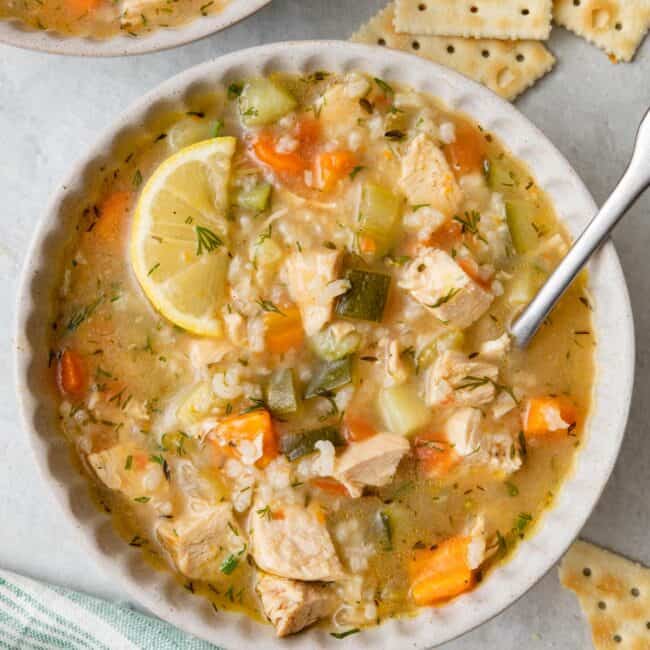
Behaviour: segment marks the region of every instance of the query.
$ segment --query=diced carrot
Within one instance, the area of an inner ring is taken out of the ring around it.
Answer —
[[[87,375],[84,361],[79,354],[69,349],[65,349],[60,357],[57,369],[57,376],[59,388],[63,394],[77,398],[80,397],[85,393],[87,381]]]
[[[427,242],[428,246],[433,246],[445,250],[449,250],[460,244],[462,237],[462,227],[457,221],[451,220],[444,224],[433,233]]]
[[[433,549],[423,549],[414,551],[408,565],[408,569],[411,585],[411,593],[416,605],[430,605],[451,598],[472,588],[475,583],[475,576],[468,563],[468,557],[470,538],[465,536],[456,536],[446,540]]]
[[[272,353],[284,353],[290,349],[299,347],[303,344],[304,338],[304,331],[301,318],[300,313],[297,307],[282,310],[281,314],[273,312],[268,312],[264,314],[266,348]]]
[[[463,124],[456,124],[456,137],[454,142],[449,144],[445,145],[444,150],[447,160],[455,174],[459,176],[482,170],[486,154],[486,144],[483,135],[475,128],[469,125]]]
[[[270,166],[275,172],[297,176],[303,173],[306,167],[306,162],[298,152],[277,152],[275,139],[270,135],[266,133],[262,133],[253,143],[253,149],[258,159],[262,162]]]
[[[92,231],[96,237],[100,238],[106,242],[112,242],[117,240],[120,234],[124,231],[125,221],[131,199],[131,193],[126,191],[118,191],[108,195],[102,200],[98,207],[99,213],[99,217]]]
[[[465,257],[455,259],[457,263],[470,278],[480,286],[487,290],[490,286],[490,282],[485,280],[480,274],[479,265],[475,260]]]
[[[347,440],[354,442],[363,440],[372,437],[377,433],[376,429],[365,419],[359,416],[351,415],[349,410],[347,410],[344,417],[344,433]]]
[[[575,426],[577,421],[577,410],[574,404],[565,396],[528,398],[523,413],[523,429],[526,436],[531,437],[554,435],[566,435],[569,429]],[[566,427],[561,423],[566,423]]]
[[[300,143],[301,149],[307,148],[316,144],[320,137],[321,131],[320,121],[311,117],[303,117],[298,122],[296,128],[296,136]]]
[[[144,453],[136,453],[133,457],[134,466],[138,470],[142,470],[146,467],[149,462],[149,456]]]
[[[101,0],[65,0],[64,4],[67,10],[73,15],[77,17],[80,17],[93,11],[101,4]]]
[[[347,176],[354,168],[357,160],[355,155],[351,152],[347,150],[338,150],[336,151],[323,152],[316,158],[316,164],[317,178],[320,177],[321,188],[325,190],[329,190],[333,188],[337,182]]]
[[[243,441],[254,441],[259,435],[263,435],[263,456],[254,463],[259,468],[265,468],[272,459],[278,456],[278,442],[269,411],[263,409],[258,409],[250,412],[225,418],[217,425],[214,436],[210,438],[214,445],[233,456],[241,456],[237,444]]]
[[[329,494],[336,496],[341,496],[350,497],[349,493],[346,487],[341,483],[335,479],[330,477],[318,477],[310,480],[310,484],[320,489]]]
[[[377,243],[373,238],[363,234],[358,235],[358,241],[359,251],[363,254],[371,255],[377,252]]]
[[[435,433],[417,435],[413,441],[414,452],[419,461],[419,467],[426,476],[430,478],[439,478],[447,475],[459,462],[460,458],[451,445],[445,439],[444,435]]]

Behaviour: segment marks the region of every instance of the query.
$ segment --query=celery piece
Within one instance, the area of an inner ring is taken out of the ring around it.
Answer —
[[[268,79],[262,78],[247,80],[239,98],[239,109],[241,118],[246,126],[257,126],[273,123],[291,111],[296,107],[297,102],[289,92]]]
[[[234,201],[238,207],[256,212],[261,212],[267,209],[272,189],[272,185],[268,183],[261,183],[246,191],[241,191],[236,194]]]
[[[539,238],[538,233],[533,224],[536,211],[534,204],[523,200],[514,200],[506,202],[506,211],[507,221],[514,247],[517,253],[522,254],[529,252],[539,245]]]
[[[338,299],[335,313],[347,318],[378,322],[382,320],[385,306],[388,296],[391,279],[388,275],[357,269],[351,269],[346,272],[345,278],[350,282],[350,289]]]
[[[295,413],[298,408],[298,398],[296,392],[292,369],[286,368],[275,371],[271,376],[267,389],[267,397],[266,401],[271,412],[275,415],[285,415]]]
[[[408,384],[403,384],[381,390],[378,397],[378,404],[381,415],[389,431],[395,434],[406,436],[425,426],[431,420],[431,413],[417,393],[415,386]]]
[[[305,399],[308,399],[326,394],[352,382],[352,374],[350,356],[345,358],[323,364],[314,375],[309,383],[305,392]]]
[[[358,234],[369,238],[373,240],[375,247],[372,257],[383,257],[394,246],[400,221],[401,211],[401,202],[399,198],[384,187],[371,183],[363,185],[359,215],[359,222],[360,226]]]
[[[335,330],[331,325],[309,338],[311,349],[321,358],[327,361],[335,361],[347,356],[357,351],[361,341],[361,335],[356,331],[350,331],[337,338],[335,334]]]
[[[345,441],[338,428],[331,426],[327,426],[319,429],[286,434],[280,437],[279,446],[281,452],[286,456],[289,461],[293,461],[304,456],[314,452],[316,443],[320,441],[329,441],[336,447],[346,445]]]
[[[433,363],[441,352],[448,350],[461,350],[464,344],[464,334],[462,330],[458,329],[449,329],[440,334],[421,350],[417,358],[417,367],[427,367]]]

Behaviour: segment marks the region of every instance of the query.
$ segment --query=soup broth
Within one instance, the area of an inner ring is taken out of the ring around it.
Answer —
[[[558,492],[584,436],[594,378],[594,335],[586,276],[577,279],[526,351],[513,347],[507,327],[566,252],[570,238],[530,171],[479,125],[414,89],[355,73],[339,75],[320,72],[305,76],[281,75],[245,80],[196,95],[180,110],[162,115],[123,145],[92,186],[66,256],[53,326],[51,366],[60,392],[60,426],[126,540],[221,609],[238,609],[271,622],[282,636],[319,621],[337,635],[445,602],[473,588],[531,532]]]

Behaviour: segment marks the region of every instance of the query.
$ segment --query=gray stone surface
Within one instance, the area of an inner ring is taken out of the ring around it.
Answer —
[[[176,50],[127,59],[97,60],[51,56],[0,46],[0,305],[0,336],[4,342],[0,347],[0,566],[117,600],[124,596],[110,578],[79,552],[78,532],[60,518],[57,508],[35,471],[27,441],[17,418],[12,371],[14,302],[18,276],[32,232],[54,187],[70,165],[125,106],[166,78],[186,68],[235,49],[288,38],[346,38],[381,6],[384,0],[276,0],[258,14],[225,32]],[[554,29],[550,45],[560,61],[555,71],[517,102],[520,109],[548,135],[578,171],[600,204],[620,175],[631,149],[635,126],[650,103],[650,38],[633,65],[612,65],[601,51],[561,29]],[[640,201],[614,235],[630,288],[636,323],[638,348],[635,397],[623,450],[612,479],[582,534],[587,538],[650,564],[648,492],[650,488],[650,460],[646,451],[648,386],[650,377],[650,194]],[[531,591],[499,617],[444,647],[450,650],[590,647],[585,626],[572,596],[561,589],[554,569]]]

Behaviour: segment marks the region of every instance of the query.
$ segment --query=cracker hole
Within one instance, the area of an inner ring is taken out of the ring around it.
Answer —
[[[619,635],[617,634],[613,636],[613,641],[617,643],[621,643],[622,641],[622,637]]]
[[[380,38],[377,40],[377,44],[381,46],[385,46],[386,44],[386,42],[384,38]]]
[[[623,28],[623,26],[621,22],[617,22],[615,25],[615,28],[617,31],[621,31]]]
[[[453,54],[455,51],[455,49],[453,45],[449,45],[448,44],[447,51],[449,54]]]
[[[521,10],[521,14],[525,16],[528,16],[530,14],[530,10],[526,8],[525,8]]]
[[[516,59],[518,62],[522,62],[525,60],[525,56],[524,55],[520,53],[521,54],[517,54]]]
[[[426,4],[422,3],[421,2],[418,6],[418,10],[421,11],[425,11],[427,7],[426,8]]]
[[[470,12],[475,14],[478,13],[479,10],[477,6],[471,6],[470,8]]]
[[[650,629],[650,621],[647,621],[646,623],[646,627],[649,631]]]
[[[482,56],[485,58],[489,58],[490,54],[489,50],[483,50],[482,52]]]
[[[630,595],[631,593],[632,597],[636,598],[640,596],[640,591],[638,588],[634,587],[630,590]]]
[[[592,572],[590,568],[587,567],[583,569],[583,572],[582,572],[585,577],[590,577],[592,574]]]
[[[605,602],[603,601],[599,601],[597,605],[600,610],[605,610],[606,608],[607,607]]]
[[[412,48],[415,50],[419,50],[420,48],[420,44],[417,40],[412,42]]]
[[[573,0],[573,5],[577,7],[581,5],[581,0]]]

